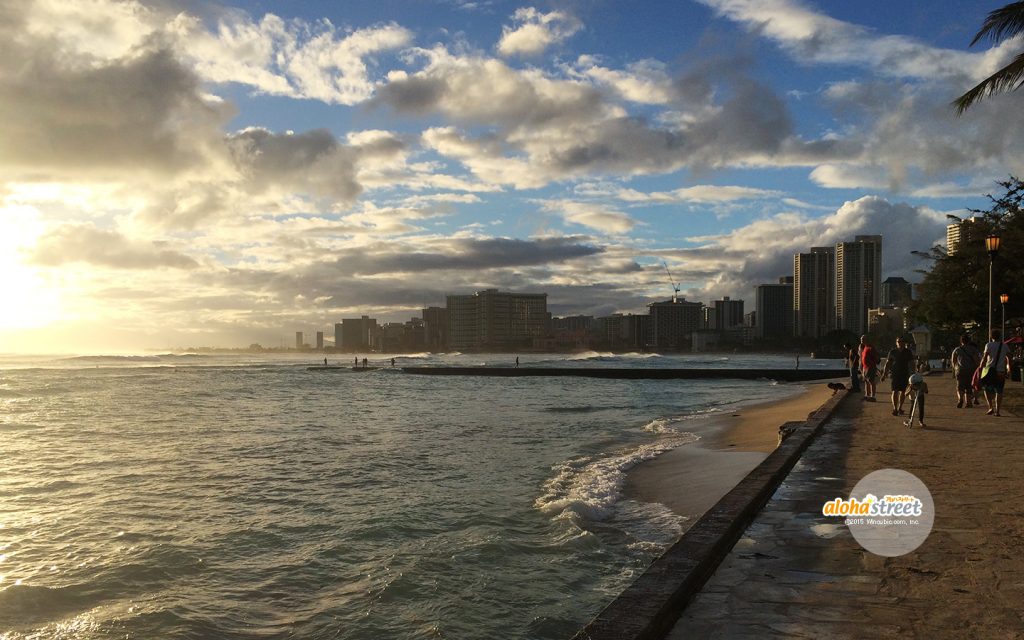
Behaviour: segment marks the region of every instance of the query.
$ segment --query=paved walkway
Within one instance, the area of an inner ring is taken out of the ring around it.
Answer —
[[[956,409],[953,383],[948,374],[927,377],[931,393],[928,398],[927,429],[907,429],[881,395],[875,404],[850,396],[676,624],[668,638],[872,638],[896,635],[935,638],[1024,638],[1024,418],[1024,389],[1010,381],[1002,419],[985,415],[985,403],[968,410]],[[866,552],[858,545],[840,519],[820,516],[824,500],[847,495],[860,478],[881,468],[899,468],[917,475],[930,489],[937,509],[932,534],[915,552],[889,559]]]

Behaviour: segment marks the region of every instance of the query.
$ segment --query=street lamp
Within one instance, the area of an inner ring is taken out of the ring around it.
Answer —
[[[999,250],[1001,240],[1000,235],[992,234],[985,238],[985,245],[990,257],[989,284],[989,290],[987,302],[988,308],[988,326],[989,338],[991,338],[992,326],[993,290],[993,268],[995,257]]]
[[[1005,326],[1005,306],[1009,298],[1008,294],[1004,293],[999,296],[1002,309],[1001,335],[1003,340],[1006,341]]]

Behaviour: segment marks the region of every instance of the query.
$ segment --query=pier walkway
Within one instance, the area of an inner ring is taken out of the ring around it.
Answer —
[[[667,637],[673,640],[692,638],[836,638],[916,637],[939,638],[1024,638],[1024,392],[1020,383],[1008,382],[1002,418],[987,415],[984,401],[970,409],[956,409],[953,382],[949,373],[928,376],[927,429],[907,429],[901,417],[891,416],[887,381],[881,383],[877,404],[848,398],[687,608]],[[863,551],[839,519],[821,516],[824,501],[846,495],[863,476],[882,468],[904,469],[922,479],[934,498],[936,514],[932,533],[918,549],[904,556],[886,558]]]

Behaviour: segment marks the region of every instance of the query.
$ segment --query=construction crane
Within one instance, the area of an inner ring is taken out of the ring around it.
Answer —
[[[663,261],[663,265],[669,278],[669,281],[672,286],[674,292],[672,298],[672,302],[675,303],[678,301],[678,295],[680,291],[679,283],[675,282],[669,269],[667,262]]]

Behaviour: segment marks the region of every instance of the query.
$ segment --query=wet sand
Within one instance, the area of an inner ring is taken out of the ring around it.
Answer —
[[[645,502],[658,502],[693,522],[713,505],[753,469],[778,445],[778,427],[788,421],[801,421],[825,402],[832,394],[825,384],[805,385],[804,393],[778,401],[743,407],[730,414],[708,420],[700,429],[701,441],[679,447],[638,465],[628,473],[624,488],[625,498]]]

